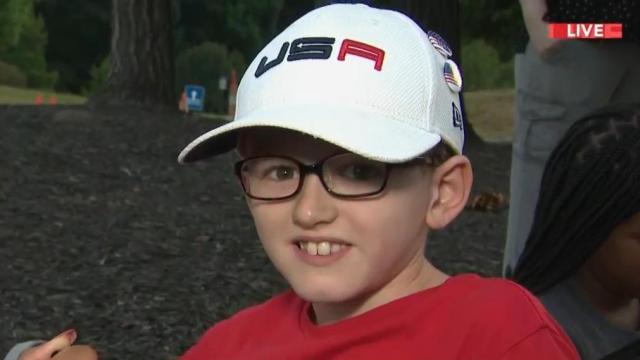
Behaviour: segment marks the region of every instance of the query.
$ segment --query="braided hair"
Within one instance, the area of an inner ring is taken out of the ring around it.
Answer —
[[[522,254],[513,275],[514,280],[538,295],[572,275],[598,248],[609,236],[615,227],[636,213],[640,211],[640,104],[628,104],[607,107],[582,119],[571,126],[552,153],[545,167],[531,231]]]

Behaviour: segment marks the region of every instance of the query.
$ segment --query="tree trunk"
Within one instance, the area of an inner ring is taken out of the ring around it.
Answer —
[[[425,31],[432,30],[441,35],[448,43],[453,51],[453,59],[457,64],[461,64],[461,43],[460,2],[457,0],[392,0],[392,6],[396,9],[406,14],[419,24]],[[472,126],[467,120],[464,103],[462,109],[465,121],[465,143],[468,145],[482,143],[482,139],[478,136]]]
[[[99,106],[132,106],[156,108],[176,107],[177,99],[174,93],[174,68],[172,0],[112,0],[110,72],[104,89],[90,99],[90,105]]]

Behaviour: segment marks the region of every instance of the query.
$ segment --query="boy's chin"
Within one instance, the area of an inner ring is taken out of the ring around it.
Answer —
[[[352,286],[329,284],[315,284],[311,283],[307,284],[298,284],[292,283],[292,288],[296,294],[305,300],[314,303],[344,303],[352,301],[362,296],[358,289]]]

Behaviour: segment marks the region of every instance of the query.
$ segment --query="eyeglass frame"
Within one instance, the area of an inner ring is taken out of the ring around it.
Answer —
[[[315,174],[319,179],[324,189],[330,194],[335,197],[348,199],[361,198],[377,195],[383,192],[386,187],[392,169],[416,165],[422,159],[425,165],[432,166],[434,161],[427,157],[417,157],[401,163],[388,163],[380,162],[385,167],[385,176],[379,190],[365,194],[349,195],[340,194],[332,191],[326,183],[323,174],[322,169],[325,162],[334,157],[341,155],[351,154],[360,156],[349,152],[339,152],[328,156],[312,164],[305,164],[298,160],[292,157],[283,155],[263,155],[248,157],[238,161],[234,165],[234,172],[238,179],[242,187],[244,193],[251,199],[267,201],[276,201],[291,198],[298,194],[302,188],[306,177],[310,173]],[[244,163],[250,160],[258,159],[259,158],[279,158],[289,160],[298,166],[300,173],[297,186],[295,191],[289,195],[275,198],[271,197],[259,197],[249,194],[242,179],[241,171]]]

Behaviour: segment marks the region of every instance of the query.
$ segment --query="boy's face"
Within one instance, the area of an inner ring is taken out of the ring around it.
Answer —
[[[326,191],[318,177],[312,174],[307,175],[299,192],[294,196],[285,200],[267,201],[247,198],[249,208],[254,220],[262,244],[268,256],[299,296],[313,302],[338,303],[358,299],[383,287],[400,274],[423,265],[427,231],[426,216],[430,203],[432,188],[430,180],[431,172],[422,165],[392,168],[384,192],[367,198],[347,199],[334,197]],[[246,131],[241,138],[238,150],[243,158],[264,155],[283,155],[294,158],[305,164],[314,163],[342,150],[333,145],[296,132],[273,128],[258,128]],[[317,248],[331,246],[331,256],[313,255],[298,246],[301,241],[307,246],[311,241]],[[320,244],[328,240],[329,244]]]

